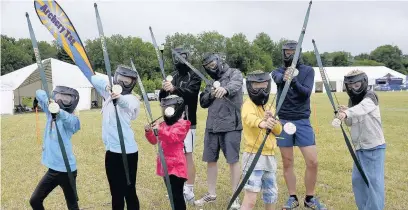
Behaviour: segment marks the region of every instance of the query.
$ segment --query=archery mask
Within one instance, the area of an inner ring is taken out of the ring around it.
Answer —
[[[205,56],[202,62],[202,65],[206,71],[210,76],[212,79],[217,80],[221,77],[225,70],[224,71],[223,61],[219,55],[214,53],[210,53]]]
[[[295,41],[292,40],[288,41],[282,45],[282,56],[285,68],[291,66],[295,53],[296,49],[298,43]],[[298,62],[299,64],[301,52],[301,48],[300,50]]]
[[[258,70],[251,73],[248,73],[246,80],[246,85],[249,97],[256,105],[265,105],[268,101],[271,88],[271,77],[269,73],[263,72]]]
[[[353,70],[344,77],[344,82],[346,87],[347,93],[349,96],[352,102],[353,106],[361,102],[366,94],[368,90],[368,79],[367,74],[360,70]]]
[[[122,95],[130,94],[136,84],[137,78],[137,73],[130,68],[125,66],[118,66],[118,67],[115,72],[113,80],[113,83],[121,86],[122,88]]]
[[[78,91],[72,88],[64,86],[56,86],[56,87],[53,91],[53,98],[60,108],[68,112],[69,113],[73,113],[79,101],[79,95]]]
[[[183,75],[187,73],[190,70],[188,66],[182,61],[173,53],[172,54],[173,63],[175,67],[175,68],[179,73]],[[185,60],[189,61],[190,56],[190,52],[186,49],[182,47],[179,47],[174,49],[174,51],[175,51],[181,55]]]
[[[176,95],[171,95],[164,98],[161,100],[160,105],[162,108],[162,112],[165,123],[170,126],[174,124],[181,118],[184,111],[184,102],[183,98]]]

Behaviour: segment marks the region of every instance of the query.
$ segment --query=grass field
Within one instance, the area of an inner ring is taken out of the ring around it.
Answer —
[[[29,199],[38,182],[47,170],[40,162],[41,158],[41,147],[36,138],[36,123],[34,114],[24,114],[12,116],[2,116],[1,123],[1,209],[30,209]],[[317,194],[330,209],[343,210],[357,209],[355,205],[351,185],[351,178],[352,160],[348,152],[340,130],[335,128],[331,127],[332,111],[326,94],[313,94],[312,99],[312,122],[317,135],[319,167],[317,190]],[[380,92],[379,95],[383,126],[387,144],[386,157],[385,179],[386,189],[386,209],[399,210],[408,209],[408,104],[408,92],[394,92],[384,93]],[[110,194],[104,167],[104,148],[101,138],[101,120],[100,109],[80,112],[81,129],[72,139],[78,166],[77,186],[81,209],[110,209]],[[170,209],[164,185],[162,178],[155,175],[156,159],[156,151],[154,146],[150,145],[144,137],[143,126],[147,120],[143,109],[138,118],[133,124],[136,140],[139,146],[139,163],[137,181],[137,191],[141,205],[141,209]],[[198,117],[197,139],[195,150],[195,158],[197,170],[197,178],[195,188],[196,198],[203,195],[206,191],[206,164],[201,159],[203,148],[203,134],[207,111],[199,108]],[[225,209],[231,195],[229,176],[229,170],[223,156],[220,156],[217,189],[217,202],[202,209]],[[50,209],[66,209],[65,202],[61,188],[56,188],[45,201],[45,208]],[[304,197],[305,190],[303,186],[304,163],[297,148],[295,162],[298,187],[298,196]],[[279,151],[277,150],[279,191],[279,200],[278,207],[282,205],[287,196],[287,192],[282,175],[282,165]],[[45,124],[45,115],[40,113],[40,131],[42,135]],[[345,93],[337,94],[341,104],[347,104],[347,97]],[[152,103],[155,117],[159,116],[158,102]],[[256,209],[264,209],[260,199]],[[194,206],[188,209],[196,209]]]

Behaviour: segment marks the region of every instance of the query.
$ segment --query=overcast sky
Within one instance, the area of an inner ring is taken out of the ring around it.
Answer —
[[[284,38],[297,40],[300,32],[309,1],[294,1],[290,2],[276,1],[246,1],[202,1],[198,2],[174,1],[122,1],[97,1],[106,37],[115,34],[137,36],[146,41],[151,41],[148,27],[152,25],[158,44],[162,43],[166,35],[172,34],[176,32],[197,34],[202,32],[215,30],[224,35],[230,37],[235,33],[243,32],[251,42],[259,32],[265,32],[274,40]],[[314,1],[312,7],[308,26],[303,44],[304,51],[313,49],[311,38],[315,39],[320,52],[345,50],[355,55],[364,52],[370,52],[380,45],[389,44],[398,45],[404,54],[408,54],[408,1]],[[29,38],[29,33],[25,16],[25,12],[29,12],[37,40],[53,41],[53,38],[49,32],[40,22],[34,10],[33,1],[7,1],[1,0],[1,33],[16,38]],[[93,4],[96,1],[74,1],[60,0],[58,2],[72,21],[83,42],[87,39],[93,39],[98,37],[98,32]]]

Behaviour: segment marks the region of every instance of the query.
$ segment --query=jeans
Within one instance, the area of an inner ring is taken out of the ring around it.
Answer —
[[[357,150],[356,154],[367,177],[370,186],[368,188],[355,165],[353,166],[352,177],[352,185],[356,203],[359,210],[383,210],[385,206],[385,197],[384,174],[385,149],[376,149],[372,150]]]

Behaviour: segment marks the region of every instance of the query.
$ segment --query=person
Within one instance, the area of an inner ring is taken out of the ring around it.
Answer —
[[[287,94],[279,111],[278,116],[283,125],[289,122],[296,126],[296,133],[292,135],[287,134],[284,129],[280,136],[285,140],[278,141],[277,144],[280,149],[283,163],[283,172],[286,185],[288,189],[289,197],[283,207],[283,209],[292,209],[299,206],[299,202],[296,193],[296,177],[294,171],[294,162],[293,147],[298,146],[304,157],[306,165],[305,179],[306,195],[304,202],[304,207],[315,209],[319,206],[322,206],[319,201],[315,196],[315,188],[317,177],[318,166],[316,145],[314,132],[310,122],[310,98],[314,82],[314,71],[312,67],[300,63],[300,58],[295,66],[298,71],[298,75],[292,79]],[[272,77],[277,86],[277,93],[278,101],[285,84],[289,77],[291,72],[295,70],[291,66],[294,56],[296,47],[298,43],[295,41],[288,41],[282,45],[283,66],[277,69],[272,72]]]
[[[38,184],[29,201],[31,206],[35,210],[40,210],[44,209],[43,202],[48,195],[58,186],[62,187],[68,209],[72,210],[79,209],[77,201],[76,192],[73,190],[76,189],[76,183],[77,171],[76,160],[73,152],[71,140],[73,134],[80,130],[80,120],[73,113],[79,101],[79,96],[78,91],[72,88],[64,86],[56,86],[52,93],[52,98],[48,99],[47,93],[43,90],[36,90],[36,98],[40,106],[46,115],[47,120],[44,132],[42,155],[42,164],[49,169]],[[65,147],[69,164],[74,180],[73,186],[71,185],[66,166],[64,162],[59,142],[56,125],[58,129]],[[53,103],[60,107],[55,116],[55,121],[53,121],[53,116],[48,107]]]
[[[338,119],[345,120],[346,125],[351,127],[351,136],[352,142],[356,151],[356,155],[368,179],[369,188],[365,183],[355,164],[352,171],[352,185],[356,204],[359,210],[380,210],[384,209],[385,201],[384,171],[385,153],[386,145],[382,127],[381,119],[378,96],[372,91],[368,89],[368,79],[366,74],[359,70],[353,70],[344,77],[344,81],[349,99],[349,107],[342,105],[339,110]]]
[[[135,140],[134,133],[131,127],[131,121],[136,119],[140,110],[140,102],[135,96],[131,94],[136,83],[137,77],[137,73],[128,67],[120,65],[116,69],[113,80],[114,85],[119,85],[122,89],[121,93],[113,92],[111,87],[103,77],[96,75],[92,76],[91,80],[93,85],[99,94],[103,97],[104,101],[102,107],[103,122],[102,123],[102,138],[105,145],[106,154],[105,155],[105,166],[107,178],[109,183],[112,201],[112,209],[124,209],[124,200],[126,200],[127,210],[139,209],[139,201],[136,192],[136,181],[138,162],[138,146]],[[127,184],[126,174],[122,158],[122,153],[118,131],[117,120],[116,113],[120,121],[128,164],[130,185]],[[114,101],[117,103],[117,111],[115,114]]]
[[[248,94],[250,99],[245,100],[243,105],[241,114],[243,127],[243,134],[245,142],[244,151],[242,160],[243,170],[243,174],[246,174],[263,140],[267,129],[271,129],[271,133],[267,138],[260,157],[256,165],[244,187],[245,191],[245,195],[242,204],[241,210],[250,210],[255,208],[256,201],[258,192],[262,192],[262,196],[266,210],[274,210],[278,195],[278,184],[276,178],[277,166],[275,156],[276,140],[275,136],[280,134],[282,130],[282,126],[279,121],[273,118],[272,112],[268,110],[272,107],[267,105],[271,88],[271,78],[269,73],[265,73],[261,71],[256,71],[247,74],[246,85]]]
[[[186,203],[183,194],[183,186],[188,177],[187,174],[187,162],[184,153],[184,140],[188,134],[191,124],[189,120],[184,120],[184,102],[183,98],[176,95],[171,95],[162,99],[160,103],[165,121],[158,124],[156,121],[153,125],[153,129],[157,129],[158,135],[158,140],[155,136],[151,126],[149,124],[145,126],[145,135],[148,141],[152,144],[161,144],[165,158],[169,175],[175,209],[180,210],[186,210]],[[157,167],[156,174],[163,177],[164,173],[161,162],[159,157],[157,157]]]
[[[170,94],[173,94],[182,97],[187,108],[186,113],[185,120],[189,120],[191,123],[190,129],[184,141],[184,152],[187,160],[188,178],[183,190],[183,194],[185,199],[188,204],[193,204],[195,198],[194,191],[194,187],[196,172],[193,156],[194,146],[196,139],[197,110],[198,96],[201,85],[201,81],[200,77],[193,73],[191,69],[185,64],[177,59],[173,53],[173,63],[176,71],[172,74],[173,80],[171,81],[164,81],[159,94],[159,101]],[[181,47],[173,49],[187,60],[190,60],[190,55],[189,51]]]
[[[243,97],[243,90],[242,92],[243,78],[242,73],[237,69],[230,68],[228,64],[224,63],[221,59],[218,54],[210,53],[205,56],[203,60],[203,67],[213,80],[220,82],[220,87],[214,88],[208,83],[205,89],[200,95],[200,104],[202,108],[208,108],[208,113],[204,138],[204,148],[202,160],[207,162],[207,176],[208,192],[201,198],[195,201],[195,205],[202,206],[207,203],[216,202],[216,181],[218,170],[217,163],[219,156],[220,149],[222,150],[230,168],[230,176],[232,193],[239,182],[240,176],[239,155],[242,129],[241,114],[240,116]],[[237,198],[232,205],[232,209],[238,209],[241,207]]]

